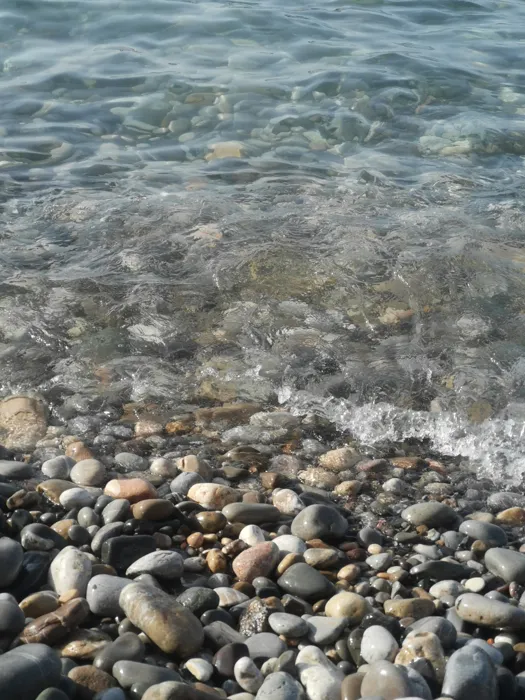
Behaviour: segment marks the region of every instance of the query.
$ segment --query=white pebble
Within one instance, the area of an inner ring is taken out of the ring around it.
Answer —
[[[239,535],[239,539],[243,541],[250,546],[254,546],[261,543],[265,542],[265,537],[264,533],[261,528],[256,525],[248,525],[242,529]]]

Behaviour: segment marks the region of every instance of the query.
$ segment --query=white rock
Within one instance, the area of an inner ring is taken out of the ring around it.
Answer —
[[[275,489],[272,495],[272,504],[282,513],[288,515],[297,515],[305,506],[299,495],[290,489]]]
[[[51,564],[49,575],[49,582],[55,591],[60,595],[72,589],[76,589],[81,597],[85,597],[88,583],[91,577],[92,569],[92,563],[87,554],[72,546],[67,546],[57,555]]]
[[[193,676],[197,680],[203,682],[207,682],[213,674],[214,670],[212,664],[205,660],[200,658],[192,658],[185,663],[185,667]]]
[[[299,653],[296,660],[296,665],[301,683],[305,688],[307,696],[309,700],[340,700],[341,688],[341,684],[344,678],[344,674],[330,662],[321,649],[314,646],[306,646]]]
[[[239,535],[239,539],[243,541],[251,547],[262,543],[266,541],[264,533],[261,528],[256,525],[248,525],[242,529]]]
[[[74,467],[71,469],[70,476],[71,481],[82,486],[98,486],[105,483],[106,475],[106,471],[104,465],[96,459],[85,459],[76,463]]]
[[[281,535],[272,540],[282,554],[285,555],[289,553],[302,554],[306,551],[307,547],[304,541],[293,535]]]
[[[247,657],[242,657],[235,663],[234,670],[235,679],[242,689],[249,693],[256,694],[259,689],[262,685],[264,681],[264,677],[251,658]]]
[[[361,657],[368,663],[373,663],[377,661],[384,660],[393,662],[399,650],[399,646],[391,633],[385,628],[379,625],[374,625],[367,628],[364,633],[361,644]]]
[[[75,488],[69,489],[61,494],[59,498],[61,505],[68,510],[76,507],[80,508],[93,505],[96,499],[87,491],[82,488],[79,487]]]
[[[467,580],[464,585],[467,590],[476,593],[481,593],[485,588],[486,584],[485,580],[481,577],[474,577]]]
[[[447,595],[457,598],[461,593],[465,592],[465,588],[460,582],[453,580],[442,580],[431,586],[429,590],[430,595],[437,599],[441,598],[442,596]]]

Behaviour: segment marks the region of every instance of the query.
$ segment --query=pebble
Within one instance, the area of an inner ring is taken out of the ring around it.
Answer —
[[[434,501],[430,501],[415,504],[406,508],[402,511],[401,516],[405,521],[410,523],[415,526],[425,525],[428,527],[440,527],[454,525],[458,520],[458,516],[454,510],[445,504]]]
[[[189,609],[176,602],[174,598],[159,590],[140,584],[133,583],[123,589],[120,595],[119,602],[126,615],[134,625],[140,629],[163,651],[168,654],[175,654],[183,657],[188,656],[200,650],[204,639],[202,625]]]
[[[79,596],[85,596],[88,583],[91,577],[92,569],[92,563],[90,558],[83,552],[72,546],[68,546],[63,549],[55,558],[51,564],[49,576],[49,581],[54,590],[61,595],[73,589],[77,591]]]
[[[152,686],[145,690],[141,700],[210,700],[210,696],[216,698],[215,694],[210,695],[209,688],[205,691],[181,682],[173,681],[165,681]]]
[[[71,669],[67,676],[76,683],[77,691],[77,697],[81,700],[89,700],[94,694],[116,686],[116,682],[112,676],[104,671],[89,665],[84,665]]]
[[[184,563],[181,555],[176,552],[170,551],[161,551],[157,550],[146,555],[138,559],[131,564],[126,571],[126,576],[131,577],[137,576],[144,573],[148,573],[161,580],[168,581],[172,581],[180,578],[183,572],[184,567]]]
[[[410,617],[417,619],[429,616],[435,613],[436,608],[432,600],[420,598],[411,598],[409,599],[393,599],[385,601],[384,606],[385,613],[399,619]]]
[[[210,680],[214,671],[212,664],[204,659],[198,658],[188,659],[184,666],[193,676],[197,681],[206,682]]]
[[[96,498],[84,488],[72,488],[65,491],[60,495],[59,500],[60,504],[66,509],[69,510],[75,508],[91,507],[95,502]]]
[[[204,479],[199,474],[191,472],[184,472],[175,477],[171,482],[170,487],[171,492],[184,496],[188,495],[191,488],[199,484],[204,484]]]
[[[270,575],[276,566],[279,560],[279,548],[272,542],[265,542],[251,547],[238,555],[233,561],[232,568],[239,580],[251,582],[257,577]]]
[[[371,664],[377,661],[386,661],[393,662],[399,650],[399,646],[396,640],[393,636],[386,628],[379,625],[373,625],[365,629],[361,643],[361,648],[360,652],[362,657],[367,663]]]
[[[265,535],[262,529],[256,525],[248,525],[243,528],[239,534],[239,539],[243,541],[251,547],[253,547],[256,545],[264,543],[266,539]]]
[[[116,499],[125,499],[132,504],[148,499],[153,499],[157,497],[157,492],[151,483],[141,478],[132,478],[128,479],[115,479],[108,482],[105,487],[104,494]]]
[[[323,617],[311,616],[307,621],[309,630],[308,635],[309,641],[319,646],[329,645],[339,639],[345,628],[350,624],[347,617]]]
[[[175,517],[177,513],[175,506],[170,501],[163,499],[145,499],[131,506],[132,516],[138,520],[155,521],[163,521],[171,519]]]
[[[445,650],[451,649],[455,646],[457,637],[457,631],[453,624],[446,618],[435,616],[421,618],[413,622],[407,629],[408,632],[413,631],[419,631],[430,632],[434,634],[439,638],[442,645]]]
[[[280,511],[272,505],[261,503],[244,503],[232,503],[224,507],[222,512],[229,522],[234,523],[256,524],[276,522],[280,517]]]
[[[187,495],[191,500],[196,502],[205,507],[221,510],[226,506],[239,500],[240,496],[239,492],[235,489],[228,486],[212,483],[195,483],[189,490]]]
[[[280,671],[281,672],[272,673],[267,676],[257,693],[256,700],[304,700],[304,691],[301,685],[293,676],[288,673]]]
[[[71,469],[69,476],[72,482],[81,486],[100,486],[104,484],[106,479],[105,467],[101,462],[95,459],[85,459],[77,462]]]
[[[123,535],[109,537],[102,545],[100,558],[103,563],[111,566],[118,571],[125,571],[136,561],[142,557],[156,550],[156,541],[151,535],[137,535],[133,536]],[[105,527],[116,525],[118,523],[112,523]]]
[[[257,660],[279,657],[286,649],[285,643],[275,634],[268,632],[263,632],[250,636],[245,643],[248,648],[249,655],[252,659]]]
[[[307,549],[307,546],[303,540],[293,535],[280,535],[273,540],[273,544],[278,548],[281,553],[281,556],[292,553],[301,555],[305,553]]]
[[[46,460],[42,465],[41,470],[44,475],[52,479],[68,479],[71,468],[73,467],[75,463],[73,459],[63,456],[59,456]]]
[[[343,618],[347,619],[347,624],[354,626],[360,623],[367,612],[369,612],[369,605],[366,600],[362,596],[352,592],[342,591],[329,599],[325,606],[325,613],[328,617]]]
[[[525,555],[509,549],[497,548],[491,548],[485,554],[484,562],[487,569],[493,574],[501,578],[508,583],[514,581],[521,584],[525,583]]]
[[[496,673],[494,665],[491,659],[483,650],[471,645],[467,645],[454,652],[450,657],[447,664],[441,692],[443,696],[451,697],[455,700],[494,700],[498,697]]]
[[[234,677],[237,682],[244,691],[251,693],[255,695],[263,684],[264,676],[250,657],[241,657],[236,663],[234,667]]]
[[[466,520],[459,526],[459,532],[469,536],[472,540],[479,540],[491,547],[504,547],[507,543],[507,537],[505,531],[497,525],[486,522],[475,520]]]
[[[369,665],[361,685],[361,693],[363,698],[368,696],[373,697],[377,696],[385,699],[383,700],[394,700],[397,698],[407,698],[412,694],[412,690],[408,674],[405,668],[395,665],[388,661],[378,661]]]
[[[34,700],[37,695],[48,688],[59,686],[61,671],[60,659],[54,650],[44,644],[27,644],[7,652],[0,656],[0,698],[16,698],[16,700]]]
[[[294,516],[301,512],[301,511],[305,506],[299,495],[290,489],[274,489],[272,496],[272,504],[284,515]]]
[[[219,674],[224,677],[229,678],[233,678],[234,674],[234,667],[238,660],[249,655],[249,650],[245,643],[236,642],[234,643],[229,643],[223,646],[218,650],[213,659],[213,664]]]
[[[288,568],[282,576],[277,581],[279,587],[287,593],[308,600],[318,600],[328,596],[333,592],[333,585],[317,570],[304,563],[297,563]]]
[[[455,608],[458,615],[462,620],[478,625],[492,627],[499,629],[514,630],[518,630],[525,629],[525,610],[495,599],[488,598],[474,593],[464,593],[457,598]]]
[[[347,521],[336,509],[324,504],[315,504],[306,507],[294,518],[291,528],[292,534],[305,541],[316,539],[320,539],[329,541],[342,539],[348,527]]]
[[[182,593],[177,598],[177,602],[191,610],[195,615],[199,617],[208,610],[213,610],[219,606],[220,599],[216,591],[206,587],[201,587],[193,586]]]
[[[227,587],[218,587],[214,589],[219,599],[219,607],[230,607],[241,604],[249,600],[249,596],[241,591]]]
[[[331,662],[319,648],[314,646],[305,646],[299,653],[296,660],[296,666],[300,681],[306,690],[306,694],[309,700],[340,700],[341,686],[344,676],[341,670],[334,666]]]
[[[409,666],[415,660],[421,658],[427,659],[433,668],[436,678],[440,684],[443,682],[446,664],[444,653],[439,637],[431,632],[419,631],[411,631],[404,640],[401,649],[395,659],[395,663],[405,666]]]
[[[17,578],[21,570],[24,557],[24,551],[20,543],[7,537],[2,537],[0,540],[0,589],[4,589],[10,586]]]
[[[270,616],[268,621],[271,628],[276,634],[289,638],[297,638],[305,636],[308,632],[308,626],[307,622],[298,616],[287,613],[276,612],[271,615]]]
[[[113,667],[116,662],[125,660],[130,661],[143,661],[145,654],[145,646],[139,636],[133,632],[125,632],[99,651],[94,658],[93,665],[109,673],[111,673]]]

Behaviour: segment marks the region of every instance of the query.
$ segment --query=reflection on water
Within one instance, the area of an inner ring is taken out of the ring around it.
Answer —
[[[295,2],[167,2],[104,4],[90,0],[67,4],[10,1],[0,10],[0,286],[0,391],[39,390],[58,408],[69,394],[162,402],[170,406],[241,399],[316,407],[372,444],[386,431],[392,440],[405,436],[433,439],[436,449],[474,457],[482,450],[485,469],[497,467],[511,477],[523,469],[519,447],[525,411],[525,304],[522,189],[525,146],[525,89],[520,50],[525,33],[525,9],[520,2],[442,2],[367,0],[306,4]]]

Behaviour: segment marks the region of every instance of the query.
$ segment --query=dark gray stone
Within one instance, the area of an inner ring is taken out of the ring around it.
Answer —
[[[122,660],[116,662],[112,669],[112,674],[122,688],[129,688],[136,683],[142,683],[147,687],[167,681],[182,681],[181,677],[177,672],[172,669],[152,665],[135,661]]]
[[[193,587],[185,591],[177,597],[177,602],[190,609],[193,613],[199,617],[208,610],[211,610],[217,608],[219,604],[219,596],[213,589],[202,587]]]
[[[17,542],[7,537],[0,538],[0,590],[9,586],[15,581],[21,570],[24,556],[24,552],[22,546]]]
[[[144,644],[137,634],[130,632],[125,632],[97,653],[93,661],[94,666],[108,673],[112,672],[113,665],[118,661],[135,661],[139,662],[143,660],[145,655],[145,648]]]
[[[224,622],[217,620],[204,627],[204,632],[205,638],[211,647],[216,650],[230,643],[245,643],[246,641],[244,637]]]
[[[235,522],[249,524],[255,524],[275,522],[279,520],[280,516],[280,512],[275,506],[267,504],[239,503],[231,503],[223,508],[222,512],[229,522]]]
[[[513,550],[501,548],[493,548],[486,551],[484,561],[487,569],[496,576],[498,576],[508,583],[515,581],[518,583],[525,583],[525,554],[520,553]]]
[[[156,542],[152,535],[135,535],[133,536],[123,535],[111,538],[103,543],[101,553],[101,561],[121,571],[127,569],[136,561],[147,554],[154,552],[156,549]]]
[[[18,700],[34,700],[37,695],[48,688],[58,686],[61,674],[61,666],[59,657],[54,650],[42,644],[28,644],[16,648],[0,656],[0,698],[12,698]]]
[[[329,596],[333,594],[335,590],[333,585],[317,570],[304,563],[297,563],[288,568],[282,576],[277,581],[279,587],[287,593],[297,597],[315,601]]]
[[[32,477],[34,472],[32,466],[23,462],[4,460],[0,460],[0,476],[8,480],[23,480]]]
[[[95,555],[99,556],[101,552],[103,544],[110,539],[121,535],[124,523],[120,522],[107,523],[99,529],[93,538],[91,544],[91,549]]]
[[[480,540],[492,547],[504,547],[507,543],[507,537],[505,531],[499,526],[486,522],[474,520],[466,520],[459,526],[459,531],[475,540]]]
[[[293,535],[305,541],[318,538],[326,541],[339,540],[344,536],[348,527],[348,522],[336,509],[330,506],[322,504],[315,504],[307,507],[300,512],[294,519],[292,523],[291,530]]]
[[[88,583],[86,597],[89,606],[92,613],[101,617],[112,617],[124,615],[119,603],[119,596],[124,587],[130,583],[130,579],[104,574],[100,574],[93,577]]]

